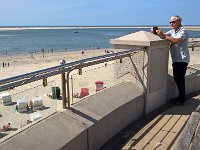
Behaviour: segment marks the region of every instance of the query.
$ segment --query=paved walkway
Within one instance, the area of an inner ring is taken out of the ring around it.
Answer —
[[[138,150],[142,149],[147,150],[165,150],[174,149],[175,144],[188,119],[193,111],[197,110],[196,109],[200,104],[200,96],[199,94],[196,96],[190,96],[186,102],[185,105],[179,106],[169,106],[167,105],[160,108],[149,114],[138,119],[138,120],[131,124],[119,133],[104,145],[101,149],[102,150],[115,150],[119,149],[130,150],[136,149]]]

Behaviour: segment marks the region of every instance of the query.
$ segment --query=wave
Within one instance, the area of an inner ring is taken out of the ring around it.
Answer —
[[[1,37],[6,36],[14,36],[12,35],[0,35]]]

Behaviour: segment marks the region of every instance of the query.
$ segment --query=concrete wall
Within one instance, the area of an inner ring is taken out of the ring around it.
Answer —
[[[89,137],[89,149],[93,150],[99,148],[107,141],[122,129],[126,127],[129,124],[138,118],[143,114],[144,96],[137,86],[135,86],[131,83],[125,83],[118,86],[114,88],[108,89],[108,91],[100,93],[97,94],[92,96],[82,103],[78,105],[96,114],[100,117],[95,124],[91,125],[88,129]]]
[[[117,133],[129,124],[134,121],[138,118],[143,114],[144,96],[137,86],[132,83],[125,83],[114,86],[115,87],[104,90],[94,95],[88,97],[78,104],[73,106],[71,110],[67,110],[63,112],[58,113],[46,119],[41,121],[34,125],[24,129],[8,139],[1,140],[0,147],[1,150],[23,150],[27,149],[42,150],[48,149],[49,150],[65,149],[74,150],[93,150],[98,149]]]
[[[0,150],[21,150],[30,149],[39,150],[43,149],[54,150],[60,149],[93,150],[98,149],[117,133],[124,128],[129,124],[134,121],[138,118],[143,114],[144,102],[144,94],[140,91],[138,87],[132,83],[123,83],[111,88],[101,91],[94,95],[88,97],[78,104],[73,106],[71,110],[67,110],[56,114],[31,126],[29,125],[25,128],[21,130],[17,130],[15,135],[11,137],[0,140]],[[186,77],[186,90],[187,94],[194,92],[200,91],[200,78],[199,73],[188,70]],[[168,86],[167,90],[168,100],[173,97],[177,94],[177,90],[171,75],[168,75]],[[152,102],[147,105],[150,107],[158,107],[162,104],[162,100],[160,104],[152,98]],[[160,90],[159,95],[163,92]]]
[[[186,93],[187,95],[190,94],[197,92],[199,92],[200,90],[200,71],[196,69],[194,69],[188,68],[186,74],[185,79]],[[172,98],[176,98],[178,95],[178,90],[173,78],[173,71],[171,70],[169,70],[168,79],[167,94],[167,98],[168,100]]]

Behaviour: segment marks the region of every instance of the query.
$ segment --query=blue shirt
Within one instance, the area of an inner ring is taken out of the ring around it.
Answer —
[[[181,38],[181,42],[180,42],[176,44],[172,43],[170,47],[170,51],[172,59],[172,62],[184,62],[189,63],[190,59],[190,56],[188,47],[188,43],[189,35],[187,31],[184,27],[181,26],[176,32],[174,29],[173,29],[165,33],[168,35],[174,38]]]

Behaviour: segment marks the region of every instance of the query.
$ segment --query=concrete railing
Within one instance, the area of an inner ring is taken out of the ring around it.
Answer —
[[[17,130],[15,134],[6,136],[0,140],[0,150],[13,149],[17,150],[28,149],[40,150],[42,149],[57,150],[55,149],[90,150],[95,150],[100,148],[104,144],[112,137],[129,124],[139,118],[143,114],[144,100],[144,93],[140,91],[139,87],[132,83],[128,82],[129,83],[122,83],[113,87],[103,90],[94,95],[89,96],[79,103],[73,106],[68,110],[55,114],[49,117],[42,120],[37,121],[34,125],[30,126],[26,126],[20,130]]]
[[[145,96],[138,86],[132,83],[128,82],[126,83],[122,83],[113,87],[105,89],[93,95],[87,97],[81,102],[62,112],[57,113],[47,118],[36,121],[34,125],[25,126],[23,129],[17,130],[15,134],[10,135],[0,139],[0,149],[2,150],[13,149],[17,150],[26,149],[33,149],[37,150],[44,149],[54,150],[59,149],[94,150],[98,149],[108,141],[112,137],[121,130],[129,124],[136,120],[143,115],[144,104]],[[196,72],[192,72],[186,75],[186,84],[191,83],[191,79],[195,81],[196,83],[200,83],[200,77]],[[169,89],[167,93],[169,95],[175,95],[176,93],[173,87],[175,84],[172,80],[168,80]],[[186,92],[189,94],[195,91],[199,90],[199,88],[193,84],[189,86],[194,90],[188,89],[190,90]]]

